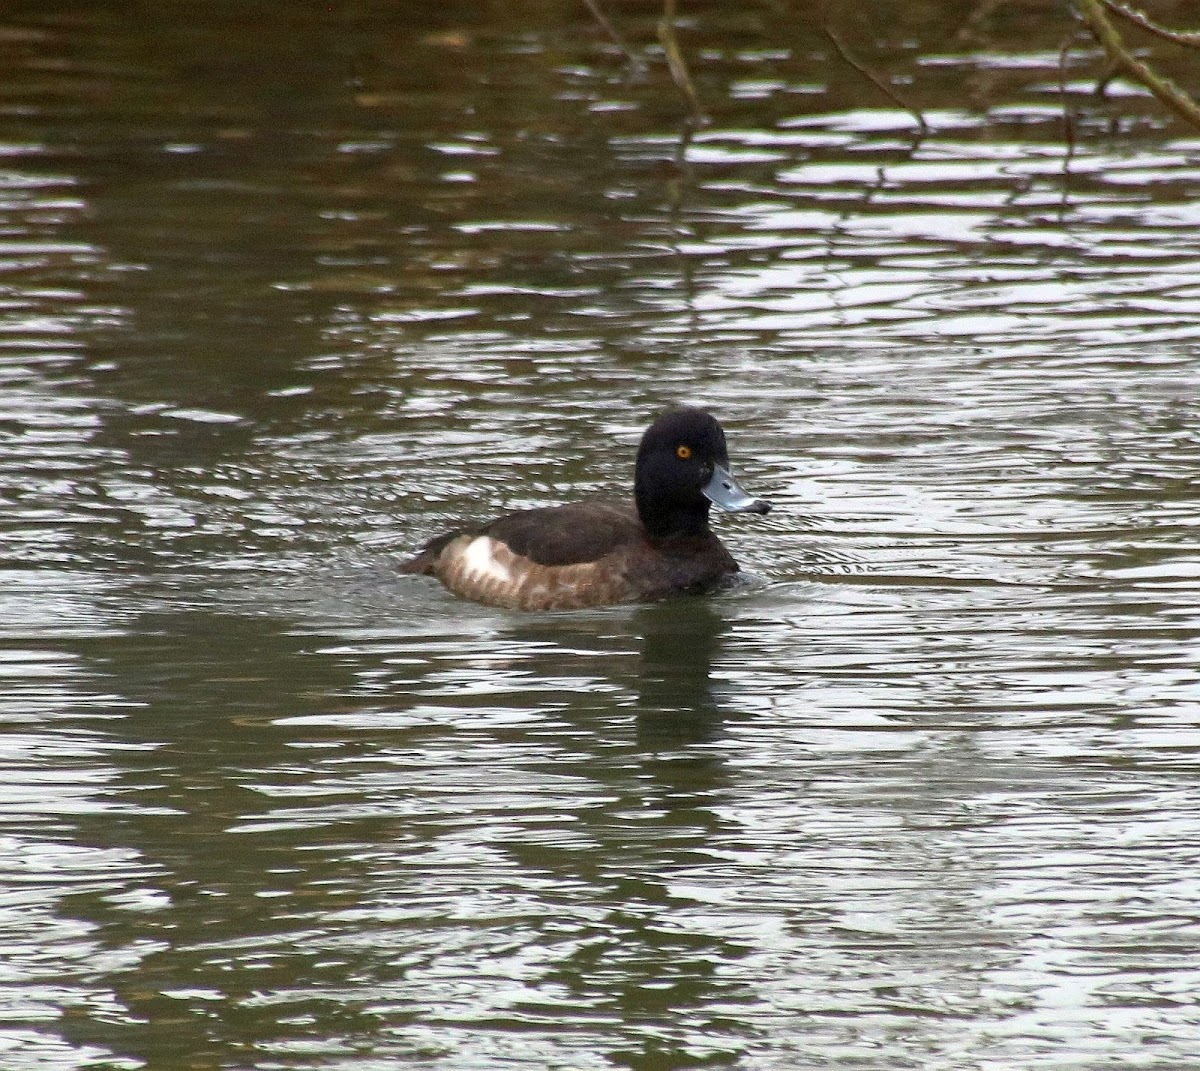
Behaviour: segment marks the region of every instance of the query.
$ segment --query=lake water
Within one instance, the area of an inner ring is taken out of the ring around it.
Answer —
[[[829,5],[847,47],[925,111],[928,134],[836,54],[809,6],[692,4],[679,34],[712,124],[683,139],[680,102],[660,66],[634,80],[581,4],[220,2],[140,7],[52,0],[0,14],[0,770],[0,1060],[6,1071],[590,1068],[1183,1069],[1200,1059],[1200,136],[1167,119],[1146,95],[1120,82],[1096,99],[1097,53],[1079,38],[1060,77],[1061,11],[882,3],[865,16]],[[518,614],[464,603],[394,567],[411,548],[453,524],[629,485],[636,439],[658,409],[677,401],[706,405],[723,421],[743,484],[776,505],[770,516],[716,519],[747,578],[715,597],[563,614]],[[658,4],[609,5],[630,40],[652,47]],[[1194,89],[1194,72],[1163,48],[1160,63]],[[1077,124],[1065,140],[1060,79]]]

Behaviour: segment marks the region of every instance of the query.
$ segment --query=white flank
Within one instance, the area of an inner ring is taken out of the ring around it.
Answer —
[[[512,574],[509,567],[495,557],[494,550],[497,545],[489,536],[479,536],[470,542],[463,551],[464,570],[472,579],[483,580],[490,580],[505,584],[512,583]]]

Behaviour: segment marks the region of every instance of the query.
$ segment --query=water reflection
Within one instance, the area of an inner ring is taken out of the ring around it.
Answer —
[[[641,607],[633,617],[631,628],[640,639],[640,661],[637,676],[639,692],[639,727],[653,732],[653,726],[676,726],[683,735],[681,741],[686,740],[695,729],[697,741],[710,739],[721,714],[712,676],[713,666],[721,651],[721,638],[728,624],[711,599],[688,599]]]
[[[1197,865],[1197,380],[1196,141],[1135,95],[1093,99],[1083,49],[1068,56],[1068,101],[1082,119],[1069,161],[1062,140],[1061,11],[878,4],[838,24],[857,54],[892,78],[908,72],[931,129],[914,143],[910,120],[831,54],[817,18],[778,20],[763,4],[694,3],[680,32],[715,123],[687,141],[665,77],[630,84],[582,5],[377,4],[289,6],[201,2],[183,21],[162,6],[133,21],[95,5],[58,0],[0,16],[6,75],[0,148],[0,476],[0,927],[0,1063],[14,1071],[157,1067],[350,1068],[412,1062],[447,1068],[918,1065],[949,1071],[991,1060],[1022,1067],[1189,1066],[1200,1046]],[[781,502],[753,531],[723,519],[722,537],[760,581],[715,598],[534,618],[469,606],[394,574],[396,555],[449,522],[620,487],[647,413],[689,399],[713,407],[738,443],[747,480]],[[631,39],[652,41],[657,9],[621,12]]]
[[[630,1036],[610,1049],[609,1058],[619,1066],[673,1068],[735,1058],[744,1031],[726,1012],[713,1016],[713,1007],[734,1008],[753,999],[747,986],[725,977],[719,965],[745,956],[749,947],[736,937],[705,925],[693,926],[683,921],[696,900],[689,888],[695,867],[708,865],[713,837],[722,828],[718,807],[729,789],[720,752],[705,747],[717,738],[724,715],[712,672],[727,622],[709,600],[681,599],[636,609],[626,615],[564,615],[545,623],[515,626],[505,634],[536,647],[534,677],[569,674],[583,660],[595,682],[569,702],[570,735],[605,802],[574,813],[582,827],[572,844],[522,843],[514,856],[527,871],[551,873],[561,889],[580,888],[584,898],[555,926],[557,942],[566,941],[545,980],[564,989],[573,1005],[621,1020]],[[678,1028],[664,1028],[664,1015],[680,1019]]]
[[[96,1047],[157,1063],[180,1051],[213,1060],[232,1047],[276,1051],[303,1043],[332,1058],[384,1027],[398,1032],[397,1052],[415,1051],[414,1016],[455,1034],[458,1017],[481,1001],[536,1038],[566,1006],[630,1024],[630,1040],[612,1049],[613,1060],[629,1066],[687,1066],[701,1055],[736,1051],[704,1022],[709,1005],[750,1000],[750,994],[720,977],[719,965],[746,952],[740,941],[669,921],[692,898],[675,879],[705,859],[723,780],[717,758],[687,755],[721,720],[709,680],[723,618],[694,599],[620,615],[512,624],[482,645],[441,644],[420,678],[400,666],[386,694],[392,717],[451,690],[461,711],[484,715],[474,728],[378,721],[352,696],[408,645],[330,646],[272,619],[196,612],[144,618],[128,642],[106,648],[102,668],[136,711],[116,726],[127,749],[120,795],[131,802],[120,824],[82,813],[74,837],[106,852],[138,843],[139,873],[73,895],[61,910],[95,928],[106,946],[138,954],[90,968],[110,993],[113,1015],[64,1022],[64,1036],[80,1049]],[[504,668],[487,693],[463,694],[458,666],[477,660]],[[461,949],[455,934],[469,917],[491,951],[489,972],[478,976],[478,945]],[[659,1017],[688,1006],[700,1016],[684,1031],[661,1030]],[[528,895],[535,886],[557,889],[558,910],[545,918]],[[536,683],[535,718],[508,719],[531,709],[529,698],[503,680]],[[547,683],[585,680],[593,685],[580,691]],[[340,1041],[328,1041],[332,1014]]]
[[[672,829],[676,836],[693,836],[692,851],[701,850],[720,825],[718,806],[730,790],[723,752],[713,744],[721,738],[724,719],[744,717],[744,708],[735,695],[713,677],[714,667],[722,657],[723,636],[729,626],[722,610],[710,600],[690,600],[643,608],[636,614],[632,624],[641,644],[636,680],[638,693],[636,743],[641,752],[640,767],[648,779],[645,806],[660,810],[662,827]]]

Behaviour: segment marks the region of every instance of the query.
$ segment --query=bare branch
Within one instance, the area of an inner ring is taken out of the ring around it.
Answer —
[[[676,9],[676,0],[664,0],[663,15],[657,26],[658,38],[664,50],[673,81],[687,101],[691,110],[690,121],[698,125],[708,124],[709,120],[705,113],[690,77],[686,62],[679,47],[674,24]]]
[[[1162,39],[1187,47],[1200,48],[1200,31],[1187,31],[1173,30],[1160,26],[1143,13],[1118,0],[1103,0],[1104,6],[1113,13],[1133,23],[1142,29]]]
[[[1115,66],[1146,88],[1175,114],[1200,129],[1200,105],[1168,78],[1159,74],[1131,53],[1106,15],[1104,0],[1072,0],[1075,6]]]

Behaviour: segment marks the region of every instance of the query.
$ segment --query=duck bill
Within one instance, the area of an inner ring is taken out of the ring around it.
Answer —
[[[727,467],[717,464],[714,468],[713,476],[701,490],[704,496],[716,505],[729,512],[766,514],[772,508],[766,501],[752,497],[744,491]]]

